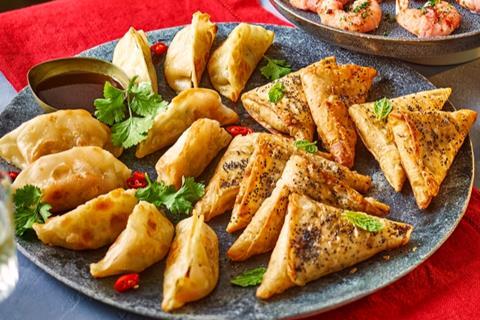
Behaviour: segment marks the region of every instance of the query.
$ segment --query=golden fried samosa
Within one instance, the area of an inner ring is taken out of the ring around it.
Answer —
[[[230,258],[235,261],[242,261],[252,256],[272,250],[277,240],[287,209],[287,199],[290,192],[308,195],[317,201],[341,208],[368,212],[377,215],[386,215],[389,210],[389,206],[370,198],[365,198],[342,180],[335,176],[335,173],[324,168],[321,163],[312,158],[306,158],[294,154],[287,163],[282,174],[270,196],[261,205],[246,228],[230,248],[227,253]]]
[[[176,34],[169,46],[166,56],[164,66],[165,79],[170,87],[177,92],[194,87],[198,87],[200,83],[203,72],[208,61],[210,49],[216,36],[217,26],[211,22],[208,14],[197,11],[193,14],[191,24],[185,27]]]
[[[390,114],[389,123],[400,155],[401,161],[411,185],[419,209],[426,209],[432,200],[438,193],[441,185],[458,151],[462,145],[471,127],[476,120],[477,112],[466,109],[462,109],[454,112],[435,111],[413,112],[404,111]]]
[[[269,262],[268,267],[261,284],[256,293],[257,298],[267,299],[276,294],[280,293],[293,286],[303,286],[307,283],[328,274],[339,271],[365,260],[384,250],[395,249],[408,243],[413,227],[410,225],[367,215],[361,212],[354,212],[336,208],[314,201],[310,198],[293,193],[289,196],[288,212],[279,237]],[[360,217],[364,221],[368,219],[371,223],[368,228],[355,222],[355,217]]]
[[[258,133],[252,133],[245,136],[239,135],[232,140],[225,153],[217,165],[213,176],[210,180],[205,190],[205,194],[195,205],[194,211],[205,216],[205,221],[208,221],[217,216],[233,208],[235,202],[235,198],[239,191],[239,186],[243,176],[250,157],[253,152],[255,142],[259,135]]]
[[[375,102],[370,103],[356,104],[351,106],[348,110],[351,118],[355,124],[358,133],[367,149],[369,150],[378,162],[384,174],[386,179],[396,192],[400,192],[403,186],[406,176],[405,172],[401,164],[400,155],[394,141],[393,134],[388,130],[387,119],[379,119],[375,114]],[[392,112],[411,111],[441,110],[451,93],[450,87],[444,89],[437,89],[415,93],[391,99],[389,101],[392,107]]]
[[[114,147],[111,142],[111,136],[110,129],[105,125],[93,117],[88,111],[81,109],[75,110],[62,110],[46,114],[40,115],[24,123],[20,126],[0,139],[0,157],[22,169],[36,160],[43,156],[67,150],[77,146],[97,146],[105,149],[118,157],[122,152],[122,148]]]
[[[137,203],[134,190],[116,189],[106,194],[98,197],[91,200],[71,211],[61,215],[51,217],[43,224],[34,223],[33,227],[38,237],[44,244],[62,247],[74,250],[96,249],[112,243],[125,228],[129,216]]]
[[[163,259],[167,254],[174,235],[174,228],[172,224],[156,206],[150,203],[141,200],[135,207],[129,217],[125,228],[108,250],[104,258],[98,262],[90,264],[90,272],[93,277],[98,278],[125,273],[137,272],[141,272],[155,263]]]
[[[168,185],[174,185],[178,190],[181,186],[183,177],[198,177],[218,153],[222,149],[228,145],[232,138],[230,134],[225,129],[221,128],[218,121],[204,118],[195,121],[180,137],[175,144],[164,153],[157,163],[155,167],[158,174],[158,181],[162,181]]]
[[[181,307],[185,304],[192,301],[198,300],[208,295],[215,287],[217,283],[219,275],[219,250],[217,237],[213,229],[203,222],[203,217],[193,213],[192,217],[182,220],[176,227],[176,234],[167,259],[164,276],[162,309],[167,312]]]
[[[241,23],[234,28],[227,38],[212,54],[207,68],[212,86],[221,94],[234,102],[238,100],[240,94],[257,65],[265,53],[272,43],[274,38],[274,33],[262,27],[245,23]]]
[[[132,27],[130,27],[126,34],[119,40],[114,50],[112,63],[122,69],[130,79],[137,76],[136,80],[138,83],[145,82],[150,82],[154,92],[158,92],[158,87],[156,71],[152,61],[151,53],[149,43],[146,35],[143,30],[136,30]]]
[[[173,144],[188,127],[195,121],[201,118],[207,118],[217,120],[221,125],[232,124],[239,120],[238,115],[231,109],[222,104],[220,95],[215,91],[210,89],[196,88],[191,88],[183,91],[172,99],[167,109],[158,113],[155,118],[152,128],[148,131],[147,138],[137,146],[136,157],[140,158]]]
[[[15,190],[28,185],[38,186],[42,191],[42,201],[51,205],[54,212],[60,212],[74,208],[97,196],[108,192],[114,189],[124,187],[132,171],[124,164],[110,153],[98,147],[77,147],[61,152],[44,156],[27,166],[18,176],[12,186]]]

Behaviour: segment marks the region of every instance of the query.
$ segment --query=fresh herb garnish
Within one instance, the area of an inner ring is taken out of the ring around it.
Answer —
[[[285,60],[277,59],[273,59],[266,56],[263,57],[267,60],[267,64],[260,69],[262,75],[266,78],[270,80],[276,80],[290,73],[291,71],[291,67],[289,63]]]
[[[276,103],[282,99],[284,95],[284,85],[279,81],[280,82],[276,82],[270,89],[268,93],[269,101],[273,103]]]
[[[104,84],[104,98],[97,99],[93,102],[96,108],[95,113],[97,119],[112,127],[112,143],[117,146],[128,148],[136,145],[145,139],[148,131],[152,126],[155,115],[162,109],[166,108],[167,102],[163,100],[161,96],[152,91],[151,83],[143,82],[139,84],[135,83],[137,76],[131,79],[127,89],[119,89],[112,86],[109,81]]]
[[[147,173],[145,176],[148,184],[145,188],[141,188],[136,191],[136,196],[139,200],[143,200],[151,203],[159,207],[163,205],[171,212],[174,218],[178,218],[179,216],[189,214],[192,209],[194,203],[204,195],[205,187],[203,184],[195,182],[193,177],[184,178],[181,188],[177,191],[174,186],[166,186],[163,182],[151,181]]]
[[[44,223],[51,214],[50,211],[51,205],[41,202],[42,193],[40,188],[31,185],[27,185],[15,191],[13,198],[15,209],[15,228],[17,236],[22,236],[26,230],[31,229],[34,223]]]
[[[441,1],[439,0],[428,0],[423,6],[423,8],[433,7]]]
[[[369,5],[369,1],[366,1],[361,4],[355,7],[353,10],[354,13],[357,13],[364,9],[366,9]]]
[[[316,144],[316,141],[312,142],[311,142],[307,140],[298,140],[294,142],[294,146],[309,153],[316,153],[318,150],[318,148]]]
[[[266,268],[264,267],[259,267],[244,272],[241,274],[231,279],[231,283],[238,286],[245,287],[251,286],[255,286],[261,283],[265,272],[266,272]]]
[[[356,226],[360,228],[369,232],[377,232],[383,229],[384,225],[380,219],[361,212],[350,211],[346,210],[342,215],[350,222]]]
[[[376,116],[378,120],[380,120],[384,119],[389,115],[392,110],[392,105],[389,100],[385,97],[381,99],[374,102],[374,113]]]

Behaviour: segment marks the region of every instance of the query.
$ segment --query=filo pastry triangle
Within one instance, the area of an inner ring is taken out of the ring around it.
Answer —
[[[308,197],[293,193],[289,196],[288,211],[281,232],[270,259],[267,270],[256,293],[257,298],[267,299],[286,290],[291,287],[304,285],[325,275],[336,272],[365,260],[382,251],[397,248],[408,243],[413,227],[410,225],[370,216],[360,212],[353,212],[336,208],[314,201]],[[362,227],[350,219],[352,215],[365,221],[367,219],[376,226],[374,230]]]
[[[383,216],[389,212],[389,206],[371,198],[366,198],[349,186],[357,173],[349,171],[345,168],[343,175],[336,175],[335,170],[325,162],[335,163],[318,157],[304,157],[294,154],[287,163],[281,177],[272,193],[261,205],[244,231],[229,249],[227,253],[230,258],[235,261],[245,260],[252,256],[272,250],[277,240],[287,209],[288,197],[291,192],[307,195],[318,201],[337,207],[353,210],[367,212],[374,215]],[[343,180],[338,179],[342,176]]]
[[[465,109],[453,112],[436,111],[418,112],[410,112],[404,111],[390,114],[389,123],[400,155],[401,161],[411,185],[418,207],[424,209],[428,207],[431,201],[438,193],[441,185],[454,159],[476,118],[476,112]]]
[[[406,176],[405,172],[401,164],[400,155],[394,141],[393,136],[387,125],[387,119],[378,119],[374,111],[375,103],[355,104],[348,109],[351,118],[355,124],[357,131],[366,147],[372,154],[378,162],[384,174],[386,179],[396,192],[400,192],[403,186]],[[403,111],[424,111],[441,109],[449,97],[451,92],[450,88],[425,91],[394,98],[389,100],[392,107],[392,112]]]
[[[348,107],[352,104],[365,102],[369,90],[376,75],[376,69],[354,65],[337,65],[334,59],[327,58],[321,63],[309,67],[301,74],[301,78],[306,99],[314,121],[317,127],[318,135],[326,149],[331,153],[336,161],[350,168],[354,165],[356,137],[354,125],[348,114]]]

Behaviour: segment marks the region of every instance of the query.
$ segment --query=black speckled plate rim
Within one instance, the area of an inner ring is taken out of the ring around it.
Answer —
[[[441,246],[449,237],[457,227],[466,210],[471,196],[471,192],[473,184],[473,178],[471,178],[468,192],[460,212],[456,220],[438,243],[427,253],[421,256],[417,256],[417,261],[408,268],[399,273],[393,278],[383,281],[374,288],[356,292],[345,295],[341,301],[319,309],[318,305],[312,304],[299,311],[295,310],[282,318],[295,318],[318,314],[326,311],[331,310],[360,299],[398,280],[413,270],[438,250]],[[53,269],[41,262],[34,256],[17,243],[19,251],[39,267],[53,277],[58,280],[91,298],[126,311],[131,312],[150,317],[157,317],[161,316],[154,310],[150,312],[143,309],[136,309],[109,298],[101,298],[92,289],[84,287],[71,280],[56,273]],[[208,315],[203,316],[198,314],[166,313],[160,317],[174,319],[211,319]],[[430,83],[428,79],[401,62],[391,61],[391,63],[399,65],[406,69],[416,74],[426,82]],[[464,144],[469,143],[469,151],[472,155],[472,161],[470,177],[474,176],[474,167],[473,148],[471,140],[468,136]],[[88,49],[78,55],[83,55],[97,48],[117,41],[113,40]],[[179,27],[173,27],[164,29],[154,30],[149,32],[167,31],[176,29]],[[258,24],[270,27],[292,29],[289,27],[274,25]],[[28,88],[27,86],[17,94],[25,93]],[[227,23],[228,26],[236,23]]]

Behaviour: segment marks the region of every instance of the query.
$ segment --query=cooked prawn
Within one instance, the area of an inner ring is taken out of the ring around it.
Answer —
[[[323,0],[318,11],[322,24],[344,30],[366,33],[377,29],[381,21],[382,13],[378,0],[356,0],[349,6],[347,6],[350,0]]]
[[[461,6],[469,10],[473,13],[475,13],[480,14],[480,0],[456,0]]]
[[[397,22],[408,31],[420,37],[426,37],[445,36],[450,34],[459,27],[462,19],[460,13],[450,4],[441,0],[430,0],[421,8],[408,8],[409,0],[396,0]]]
[[[316,13],[317,12],[319,7],[320,7],[320,2],[323,0],[290,0],[290,4],[296,8],[303,10],[311,11]]]

